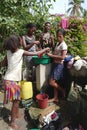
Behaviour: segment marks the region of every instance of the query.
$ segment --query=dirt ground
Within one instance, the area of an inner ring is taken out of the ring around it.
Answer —
[[[10,130],[9,125],[10,117],[11,113],[11,109],[12,103],[11,102],[5,105],[5,107],[2,107],[3,100],[4,94],[1,89],[0,94],[0,130]],[[24,108],[19,108],[20,115],[22,115],[22,117],[16,120],[17,124],[20,126],[18,130],[29,130],[28,126],[29,122],[28,124],[26,120],[25,122],[24,115]]]
[[[78,109],[76,109],[80,106],[78,105],[80,104],[70,103],[65,100],[63,99],[57,104],[56,105],[55,103],[56,111],[60,113],[62,118],[61,119],[61,124],[62,128],[64,126],[66,126],[72,122],[72,119],[74,119],[76,114],[78,114]],[[11,111],[10,112],[12,104],[10,103],[9,103],[4,107],[2,107],[3,98],[4,94],[2,91],[0,94],[0,130],[11,130],[8,125],[9,123]],[[19,110],[21,115],[23,115],[22,118],[17,119],[16,121],[17,123],[20,127],[18,130],[31,130],[29,129],[34,128],[36,127],[32,125],[30,121],[29,123],[29,119],[28,122],[26,119],[25,121],[24,114],[25,107],[22,107],[21,109],[21,106]],[[29,111],[32,116],[32,112],[33,113],[33,117],[35,112],[38,116],[37,112],[38,113],[41,111],[43,111],[43,109],[38,108],[37,104],[34,103],[34,106],[33,104],[29,107]],[[54,104],[50,104],[50,105],[54,105]],[[35,118],[34,116],[33,118]],[[60,130],[59,128],[58,130]]]
[[[4,93],[0,93],[0,105],[1,103],[0,110],[0,130],[10,130],[8,124],[9,124],[10,116],[11,113],[10,112],[12,104],[10,103],[8,103],[3,109],[2,107],[3,97]],[[27,122],[24,118],[24,117],[21,118],[16,120],[17,124],[21,127],[17,130],[30,130],[30,128],[34,128],[33,127],[29,121]],[[36,106],[33,107],[32,105],[29,109],[29,111],[33,113],[33,115],[35,111],[37,113],[41,111],[44,111]],[[22,114],[23,116],[25,108],[20,108],[20,114]],[[61,104],[60,102],[61,107],[63,108],[65,103],[63,100]],[[58,105],[54,105],[56,106],[56,110],[59,110],[60,108],[60,106]],[[65,124],[66,122],[67,124],[67,122],[66,117],[64,117],[65,119],[63,120],[66,120]]]
[[[9,123],[11,111],[10,112],[12,104],[10,103],[9,103],[4,107],[2,107],[3,98],[4,94],[2,91],[0,94],[0,130],[10,130],[8,125]],[[31,122],[27,122],[24,118],[25,117],[21,117],[23,118],[17,119],[17,124],[21,127],[17,130],[30,130],[28,129],[33,128],[33,126],[29,123]],[[37,112],[44,111],[42,110],[36,106],[33,107],[32,105],[29,109],[31,113],[32,112],[35,113],[33,112],[39,113]],[[20,114],[24,115],[24,112],[25,108],[21,108],[19,109],[20,113]],[[56,105],[56,109],[59,109],[59,107],[60,106]]]
[[[9,127],[8,123],[9,125],[9,123],[11,111],[10,112],[12,104],[11,103],[7,104],[4,108],[2,107],[3,97],[3,93],[0,93],[0,105],[1,103],[0,110],[0,130],[10,130]],[[28,129],[32,128],[34,127],[29,123],[31,122],[27,122],[24,118],[25,117],[21,117],[23,118],[17,119],[16,123],[17,121],[17,124],[21,127],[17,130],[30,130]],[[41,110],[38,108],[37,107],[37,111],[36,113],[36,108],[35,107],[31,107],[29,108],[32,113],[35,109],[36,114],[37,113]],[[23,116],[25,108],[19,108],[20,114],[22,114]]]

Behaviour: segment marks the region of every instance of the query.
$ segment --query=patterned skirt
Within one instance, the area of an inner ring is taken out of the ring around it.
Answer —
[[[52,65],[51,78],[57,81],[63,78],[64,74],[63,72],[64,68],[64,64],[58,63],[53,63]]]
[[[4,86],[5,84],[4,89],[4,104],[8,103],[8,101],[19,100],[20,100],[20,87],[18,83],[19,82],[12,81],[4,80]]]

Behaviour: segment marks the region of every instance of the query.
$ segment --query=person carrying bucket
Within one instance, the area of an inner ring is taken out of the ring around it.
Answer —
[[[48,48],[46,48],[40,51],[36,52],[29,52],[19,48],[21,47],[19,46],[22,46],[22,40],[20,36],[16,35],[11,35],[10,37],[6,39],[3,46],[4,50],[8,51],[7,52],[7,54],[1,64],[3,66],[7,65],[7,70],[4,77],[4,104],[8,103],[8,101],[12,101],[11,117],[11,121],[9,127],[15,129],[19,128],[17,127],[19,126],[15,123],[15,119],[19,117],[19,103],[21,98],[20,97],[20,90],[19,81],[23,80],[22,79],[22,69],[23,57],[24,55],[29,56],[38,55],[44,53],[50,49]]]

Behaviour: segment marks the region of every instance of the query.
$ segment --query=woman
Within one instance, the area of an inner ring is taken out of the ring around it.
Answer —
[[[65,98],[65,93],[64,89],[60,86],[59,81],[60,80],[63,78],[63,70],[64,66],[63,61],[64,63],[64,58],[66,57],[67,51],[67,46],[64,40],[65,32],[63,29],[58,29],[60,30],[57,30],[56,34],[58,42],[56,45],[55,50],[54,48],[54,53],[53,54],[49,53],[48,52],[48,56],[52,58],[53,59],[52,70],[51,77],[50,78],[50,82],[49,82],[52,87],[54,87],[54,98],[48,101],[51,102],[51,101],[54,102],[58,102],[59,98],[58,100],[58,90],[60,90]]]

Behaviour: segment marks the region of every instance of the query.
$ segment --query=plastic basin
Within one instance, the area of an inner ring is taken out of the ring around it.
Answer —
[[[37,56],[33,56],[34,63],[37,64],[47,64],[51,63],[51,58],[49,56],[45,55],[44,54],[41,58]]]

